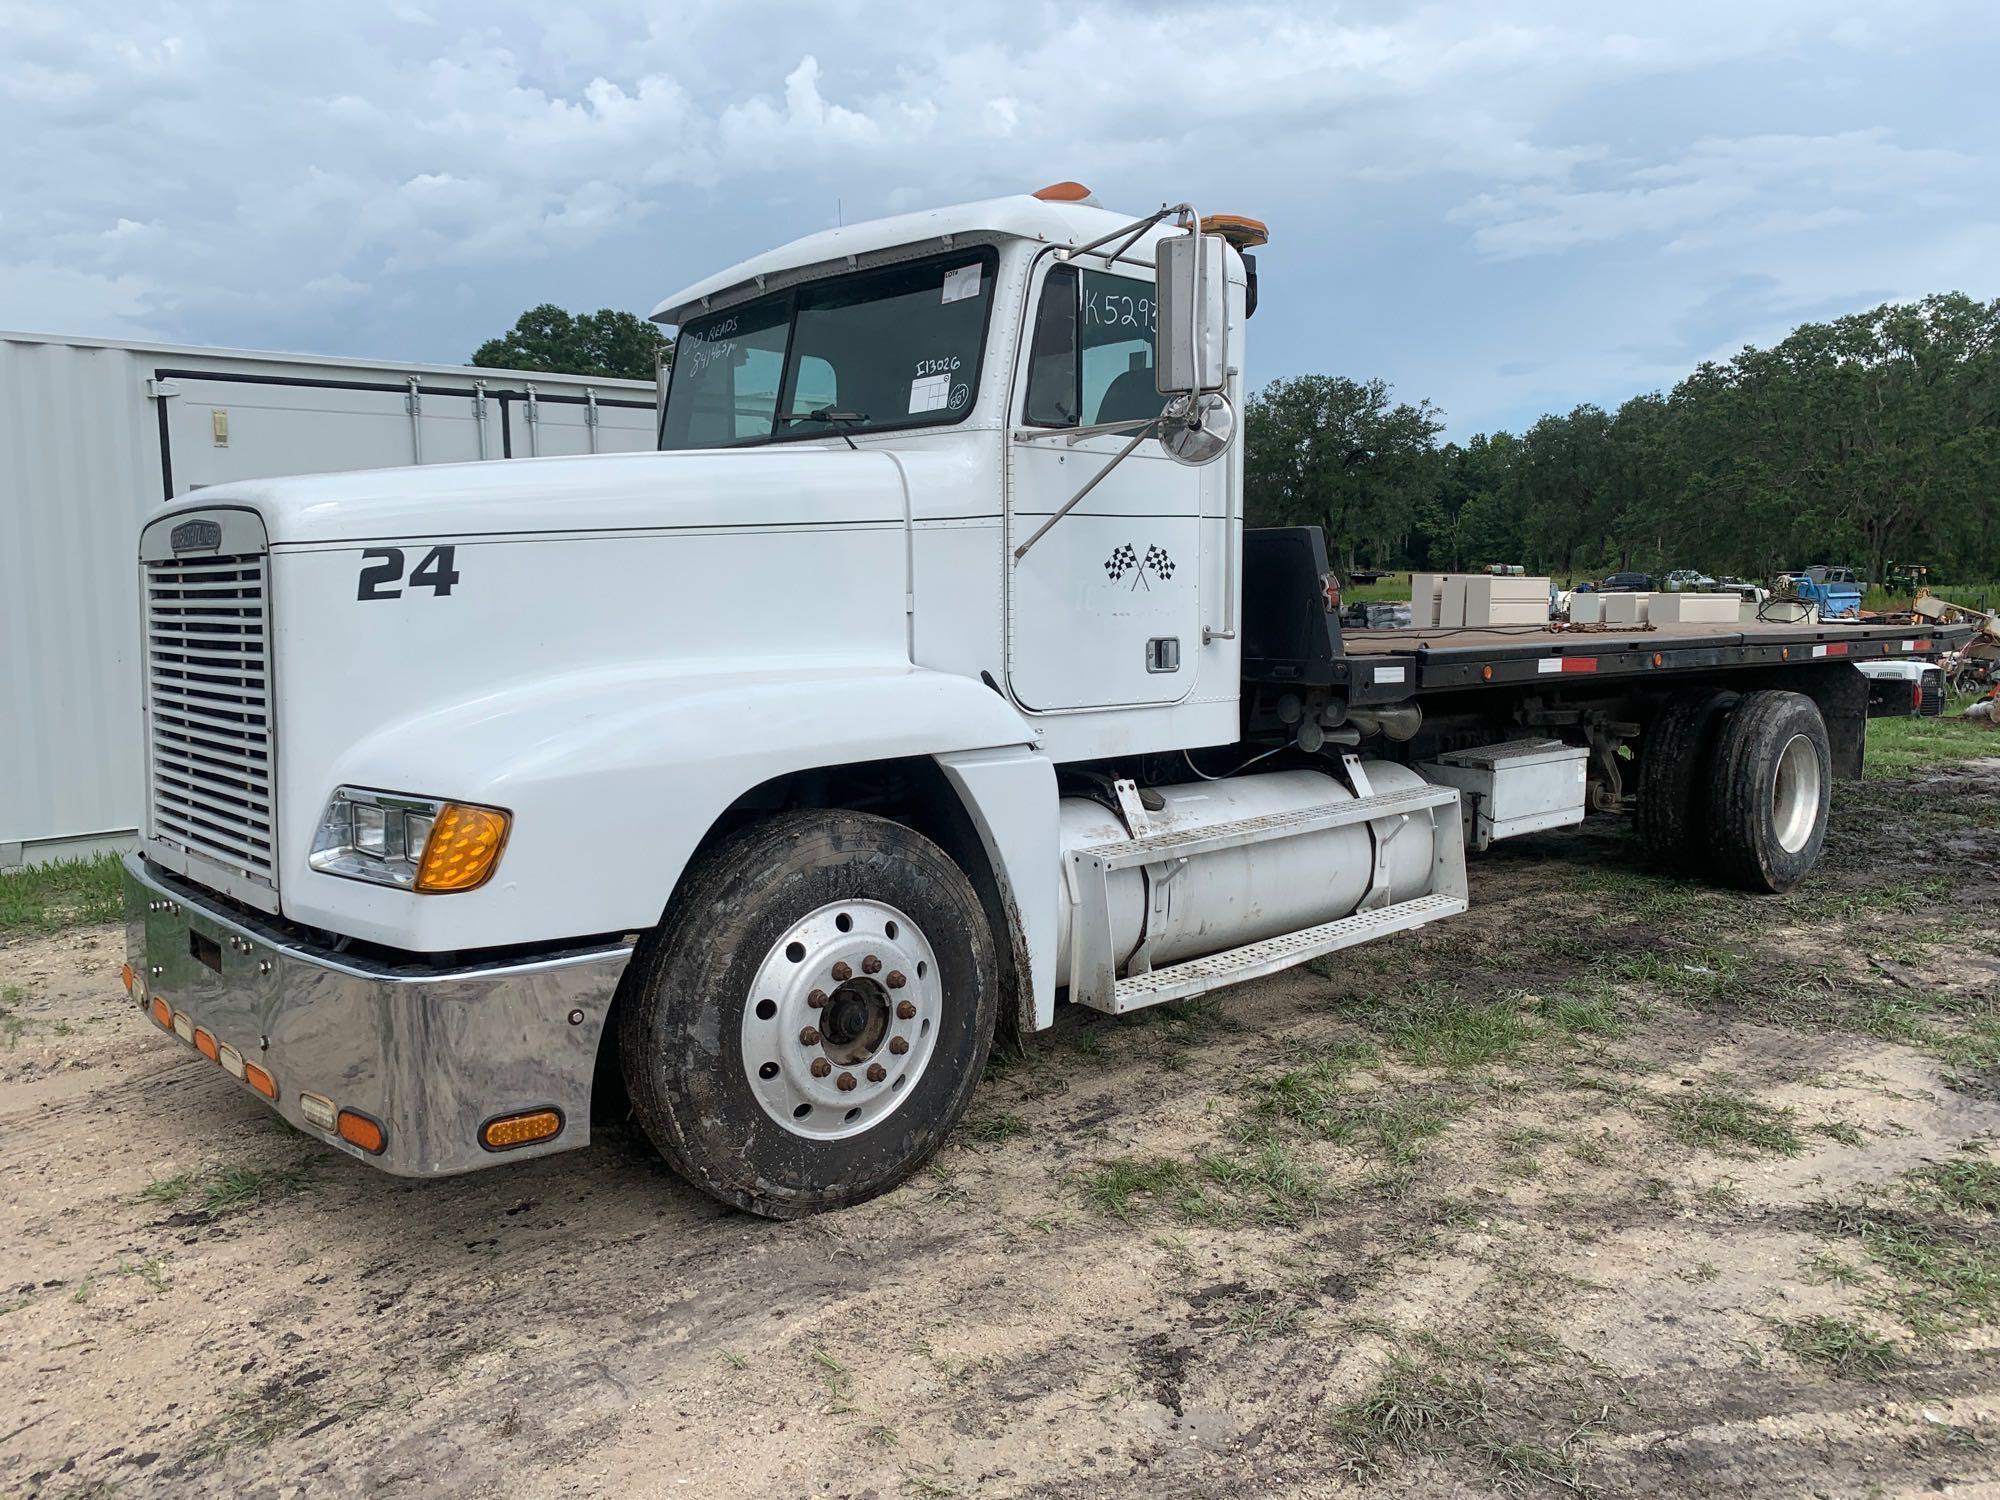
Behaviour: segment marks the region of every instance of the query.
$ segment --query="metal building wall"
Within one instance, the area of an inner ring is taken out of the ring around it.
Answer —
[[[0,868],[78,853],[127,838],[139,825],[142,795],[136,534],[148,515],[166,500],[162,434],[172,443],[174,494],[225,480],[331,468],[368,468],[411,463],[414,439],[404,395],[416,375],[426,462],[467,460],[480,454],[477,409],[486,411],[486,450],[497,459],[508,436],[513,454],[591,452],[585,391],[595,394],[597,451],[633,451],[654,445],[654,388],[648,383],[469,368],[388,364],[0,333]],[[165,400],[149,395],[149,381],[169,370]],[[478,407],[468,396],[477,382],[489,395]],[[526,421],[531,384],[540,421]]]

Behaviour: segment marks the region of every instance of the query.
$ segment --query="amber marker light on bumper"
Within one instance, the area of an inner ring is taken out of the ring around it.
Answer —
[[[551,1138],[560,1132],[563,1122],[560,1111],[552,1109],[543,1109],[498,1117],[488,1122],[480,1131],[481,1144],[489,1151],[504,1151],[539,1142]]]
[[[341,1139],[372,1155],[379,1155],[386,1147],[386,1136],[383,1126],[372,1118],[350,1109],[341,1109],[337,1119],[337,1133]]]
[[[278,1099],[278,1088],[274,1078],[268,1071],[254,1064],[245,1063],[242,1076],[247,1083],[261,1095],[274,1102]]]

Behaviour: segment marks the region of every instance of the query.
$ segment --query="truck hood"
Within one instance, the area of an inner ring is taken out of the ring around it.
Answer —
[[[322,546],[401,539],[898,522],[908,515],[904,465],[936,457],[812,445],[787,445],[749,449],[638,453],[459,463],[250,480],[209,487],[175,502],[175,511],[243,507],[259,512],[272,546]]]

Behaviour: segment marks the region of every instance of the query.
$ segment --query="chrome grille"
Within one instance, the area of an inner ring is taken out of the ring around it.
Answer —
[[[265,556],[236,554],[145,563],[150,804],[153,838],[275,891],[276,883],[272,708]]]

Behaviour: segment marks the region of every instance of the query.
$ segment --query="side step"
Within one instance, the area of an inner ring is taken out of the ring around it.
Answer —
[[[1115,1015],[1264,976],[1330,951],[1426,924],[1467,910],[1459,790],[1451,786],[1425,785],[1228,823],[1071,850],[1065,871],[1074,901],[1068,982],[1071,1001]],[[1154,970],[1146,959],[1149,937],[1124,961],[1129,975],[1119,979],[1110,912],[1110,876],[1117,871],[1146,867],[1152,903],[1191,858],[1217,851],[1274,842],[1337,827],[1369,824],[1374,833],[1374,870],[1360,908],[1346,917]],[[1388,843],[1398,828],[1415,818],[1430,822],[1434,854],[1429,894],[1396,904],[1388,903]]]
[[[1429,895],[1399,904],[1367,910],[1320,925],[1117,980],[1109,1004],[1095,1007],[1116,1014],[1197,995],[1222,987],[1263,977],[1332,951],[1424,925],[1466,911],[1468,902],[1463,896]]]

